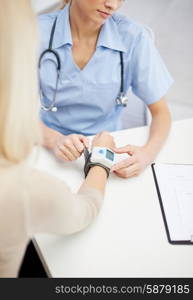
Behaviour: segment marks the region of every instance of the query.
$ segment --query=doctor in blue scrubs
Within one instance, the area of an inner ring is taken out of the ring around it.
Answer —
[[[114,166],[113,170],[118,176],[127,178],[138,175],[153,161],[167,137],[171,123],[170,114],[164,98],[173,81],[149,34],[143,26],[116,12],[122,4],[124,0],[70,0],[63,9],[53,13],[39,16],[41,49],[41,58],[39,64],[41,99],[41,123],[44,139],[44,146],[52,150],[58,158],[68,161],[73,161],[81,155],[84,147],[89,145],[87,136],[96,134],[101,131],[113,131],[121,129],[121,116],[125,108],[129,88],[147,105],[152,115],[152,119],[149,136],[146,144],[140,147],[132,145],[127,140],[125,147],[112,149],[118,153],[129,153],[128,158]]]

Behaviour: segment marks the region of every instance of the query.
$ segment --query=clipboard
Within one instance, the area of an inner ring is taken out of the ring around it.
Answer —
[[[171,164],[154,163],[150,166],[152,167],[153,175],[157,192],[162,215],[167,237],[169,243],[173,245],[193,245],[193,165]]]

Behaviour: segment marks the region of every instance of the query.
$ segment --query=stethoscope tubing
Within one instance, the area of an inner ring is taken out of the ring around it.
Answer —
[[[53,100],[50,106],[46,106],[42,104],[42,97],[40,96],[41,105],[41,109],[45,111],[57,111],[57,107],[55,106],[56,102],[57,90],[60,74],[61,66],[61,62],[59,54],[54,50],[53,49],[53,42],[55,31],[56,24],[57,20],[57,17],[56,17],[53,24],[51,31],[49,42],[49,47],[41,53],[38,64],[39,70],[39,74],[40,72],[42,59],[46,54],[50,53],[55,56],[57,62],[56,67],[57,65],[57,75],[56,86],[54,94]],[[119,51],[120,55],[121,73],[121,81],[120,92],[118,98],[116,99],[116,103],[117,105],[126,106],[128,101],[128,97],[124,94],[124,68],[123,55],[122,51]],[[44,95],[43,94],[41,86],[41,80],[40,82],[40,95]]]

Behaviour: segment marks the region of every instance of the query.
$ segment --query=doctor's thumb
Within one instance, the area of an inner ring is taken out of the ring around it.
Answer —
[[[133,147],[130,145],[126,145],[128,146],[118,147],[120,148],[116,147],[112,147],[114,148],[112,150],[116,153],[121,153],[119,154],[124,153],[128,153],[133,152]]]
[[[89,141],[87,137],[82,135],[81,137],[80,135],[80,140],[84,145],[86,148],[89,148]]]

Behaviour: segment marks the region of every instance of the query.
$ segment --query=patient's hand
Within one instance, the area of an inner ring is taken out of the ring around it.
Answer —
[[[98,133],[94,138],[92,142],[92,148],[95,147],[103,147],[110,148],[115,147],[114,139],[110,134],[110,133],[106,131],[101,131],[103,132]]]

